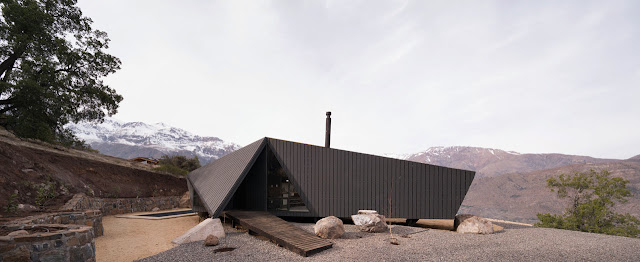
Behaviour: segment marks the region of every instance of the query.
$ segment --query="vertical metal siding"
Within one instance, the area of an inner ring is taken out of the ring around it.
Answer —
[[[413,218],[453,218],[470,185],[474,172],[460,170],[401,160],[291,142],[269,138],[268,142],[283,166],[289,173],[290,179],[296,182],[297,189],[313,215],[321,217],[332,215],[340,217],[348,217],[361,209],[374,209],[385,215],[389,212],[388,200],[391,196],[394,217]],[[300,216],[309,216],[309,214],[296,213]]]

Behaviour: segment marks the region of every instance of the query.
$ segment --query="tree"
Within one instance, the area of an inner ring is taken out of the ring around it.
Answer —
[[[638,237],[640,233],[640,220],[628,214],[617,214],[612,210],[616,203],[624,203],[631,194],[626,185],[629,181],[619,177],[611,178],[609,172],[605,170],[599,172],[591,171],[567,176],[562,173],[558,178],[552,177],[547,180],[547,186],[553,191],[557,191],[558,198],[569,198],[571,203],[563,215],[546,214],[536,214],[540,222],[535,226],[556,228],[587,232],[633,237]]]
[[[102,82],[102,78],[118,70],[121,63],[119,59],[104,52],[108,47],[109,38],[105,32],[92,29],[92,19],[82,16],[81,10],[76,6],[76,0],[0,0],[2,15],[0,23],[0,89],[0,124],[22,137],[33,138],[49,142],[75,143],[76,137],[63,126],[69,122],[90,121],[103,121],[105,116],[115,114],[122,97]]]
[[[185,175],[192,171],[201,167],[201,165],[197,156],[190,158],[180,155],[172,155],[174,156],[163,155],[159,160],[160,167],[154,168],[157,170],[166,172],[177,175]]]

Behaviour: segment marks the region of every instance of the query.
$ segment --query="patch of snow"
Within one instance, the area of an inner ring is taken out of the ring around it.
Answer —
[[[76,124],[72,123],[65,126],[74,132],[78,138],[85,140],[89,144],[97,142],[104,143],[116,143],[135,146],[142,146],[157,149],[164,152],[189,151],[201,156],[217,159],[220,151],[234,151],[241,147],[234,143],[226,142],[216,137],[204,137],[196,135],[182,129],[169,126],[163,123],[147,124],[143,122],[125,122],[112,118],[106,118],[104,122],[99,124],[83,122]]]

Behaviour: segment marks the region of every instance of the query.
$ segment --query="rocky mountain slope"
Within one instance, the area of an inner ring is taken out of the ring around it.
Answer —
[[[67,126],[81,139],[85,140],[93,148],[104,154],[128,159],[138,157],[145,157],[158,158],[165,154],[172,155],[184,155],[190,157],[197,155],[203,165],[239,148],[237,144],[226,142],[216,137],[204,137],[193,134],[182,129],[169,126],[163,123],[149,124],[142,122],[124,122],[108,117],[102,124],[87,123],[71,124]]]
[[[557,154],[523,154],[511,151],[507,151],[496,149],[473,147],[455,146],[453,147],[432,147],[422,152],[401,156],[400,158],[413,161],[449,167],[476,171],[476,178],[497,176],[505,174],[518,172],[521,173],[553,168],[569,165],[578,164],[592,164],[603,163],[613,161],[610,159],[601,159],[585,156],[581,156]]]
[[[84,193],[91,196],[106,197],[129,197],[174,196],[183,194],[187,189],[185,178],[154,172],[147,164],[137,163],[100,154],[60,147],[36,141],[19,139],[0,127],[0,208],[0,217],[26,215],[22,213],[8,213],[5,207],[9,206],[9,201],[15,201],[16,203],[34,205],[41,199],[47,199],[42,202],[45,209],[57,209],[75,193]]]
[[[531,172],[514,173],[491,177],[476,178],[473,183],[465,199],[459,212],[475,214],[481,216],[530,223],[537,222],[536,213],[550,213],[561,214],[568,205],[568,200],[560,200],[556,197],[556,193],[550,191],[546,186],[546,179],[552,176],[588,171],[592,169],[596,171],[607,170],[615,177],[621,177],[630,181],[628,187],[633,195],[628,202],[617,206],[617,212],[628,213],[640,218],[640,161],[629,159],[602,163],[576,164],[550,169]]]

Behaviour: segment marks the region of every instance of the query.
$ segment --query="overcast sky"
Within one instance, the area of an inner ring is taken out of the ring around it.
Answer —
[[[126,121],[162,122],[205,136],[214,136],[244,145],[266,136],[319,145],[324,145],[325,111],[332,111],[332,147],[371,154],[419,152],[433,146],[477,146],[531,153],[561,153],[623,159],[640,153],[640,1],[267,1],[205,1],[79,0],[83,13],[94,20],[94,27],[107,32],[112,40],[108,52],[122,59],[122,69],[105,80],[125,97],[115,118]]]

